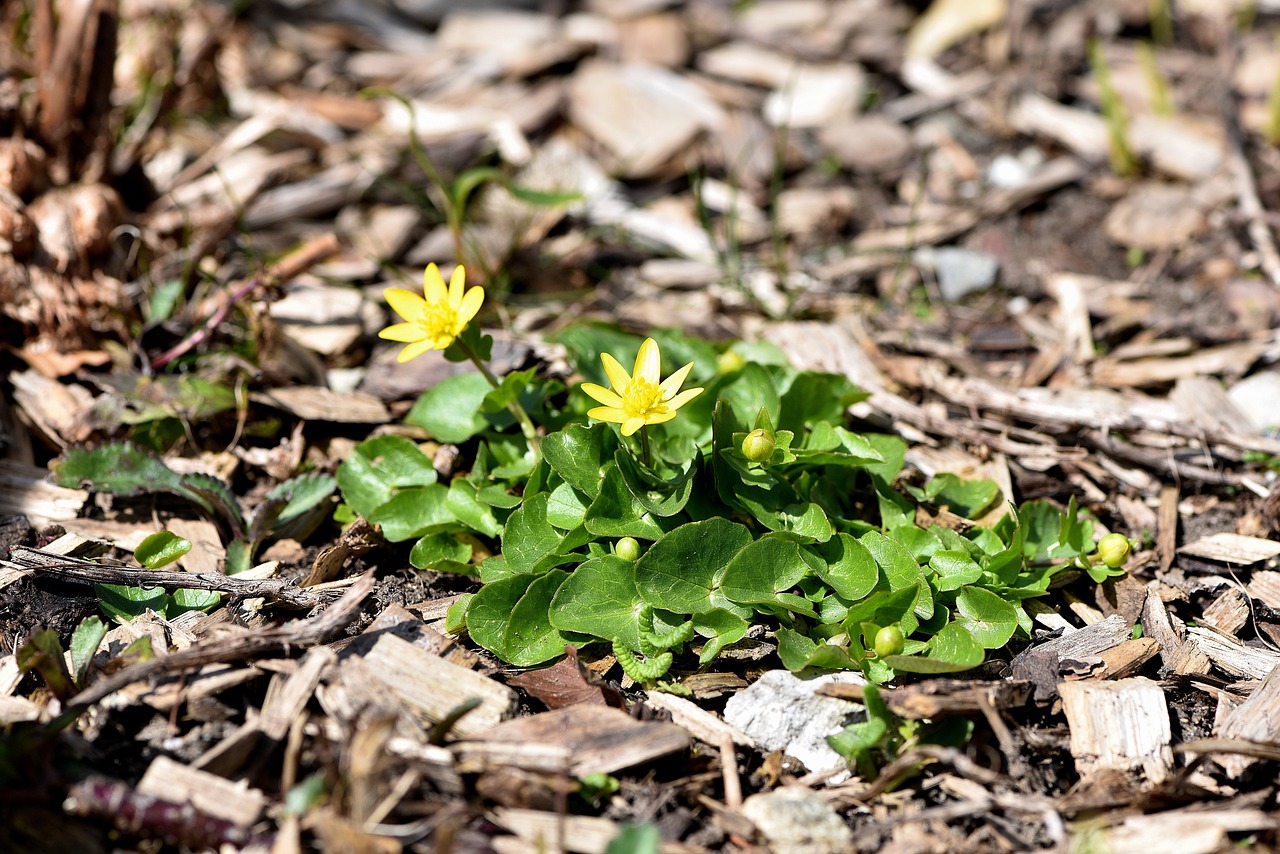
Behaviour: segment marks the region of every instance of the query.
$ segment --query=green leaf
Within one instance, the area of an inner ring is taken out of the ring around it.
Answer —
[[[461,478],[455,478],[449,484],[446,505],[451,515],[464,525],[486,536],[496,538],[503,528],[494,514],[491,506],[484,501],[483,490],[477,490],[475,486]],[[504,498],[508,497],[504,492],[498,491]]]
[[[718,606],[737,612],[718,592],[724,573],[733,557],[753,539],[745,526],[718,517],[680,526],[659,538],[635,564],[636,584],[641,596],[653,606],[684,614],[704,613]]]
[[[942,550],[935,553],[930,560],[929,566],[936,573],[935,588],[939,591],[947,591],[956,590],[981,580],[983,573],[982,567],[965,551]]]
[[[781,399],[781,412],[778,424],[780,429],[792,430],[798,434],[817,422],[843,423],[845,410],[851,405],[869,397],[869,393],[860,390],[845,377],[839,374],[804,371],[797,375]]]
[[[83,619],[72,634],[70,648],[75,686],[84,687],[89,668],[100,644],[107,632],[107,626],[95,616]]]
[[[157,569],[172,563],[191,551],[193,543],[168,531],[159,531],[146,537],[135,549],[135,557],[142,566],[148,569]]]
[[[644,510],[658,517],[670,517],[682,511],[688,502],[693,488],[693,481],[697,460],[691,460],[672,479],[664,481],[643,470],[641,465],[627,449],[617,449],[614,458],[617,469],[628,490]]]
[[[712,661],[726,645],[732,644],[744,638],[749,628],[748,622],[740,616],[729,611],[717,608],[707,612],[693,615],[693,623],[696,634],[708,638],[699,657],[699,664],[704,666]]]
[[[379,506],[367,516],[369,522],[379,525],[386,540],[390,542],[400,542],[419,537],[432,531],[447,527],[458,522],[448,506],[448,489],[439,483],[428,486],[400,490],[389,500]]]
[[[484,397],[480,411],[491,414],[501,412],[520,399],[522,394],[529,388],[537,373],[536,367],[520,371],[514,371],[504,377],[496,389],[492,388]]]
[[[163,615],[167,604],[167,595],[162,588],[145,588],[122,585],[95,584],[95,589],[100,605],[106,613],[123,623],[127,622],[145,613],[149,609]]]
[[[905,655],[887,656],[883,660],[897,671],[930,674],[958,672],[970,669],[982,663],[984,656],[982,647],[964,626],[955,621],[943,627],[929,642],[927,656],[909,656]]]
[[[929,596],[922,569],[908,550],[897,541],[878,532],[871,531],[863,535],[859,540],[869,551],[886,577],[892,590],[903,589],[919,585],[920,591],[916,601],[915,612],[921,618],[928,618],[933,612],[932,600]]]
[[[840,596],[851,601],[857,601],[869,595],[879,581],[879,571],[876,561],[868,549],[849,534],[840,533],[817,549],[823,560],[814,567],[816,573]]]
[[[411,549],[409,560],[411,565],[419,569],[459,572],[458,565],[464,565],[470,574],[474,574],[474,570],[469,565],[473,550],[471,546],[458,540],[454,535],[447,533],[435,533],[420,538]]]
[[[464,442],[488,428],[491,424],[482,411],[482,405],[492,388],[484,376],[477,372],[469,372],[446,378],[419,397],[405,419],[406,423],[421,427],[440,441],[455,444]]]
[[[794,587],[811,569],[802,556],[800,548],[793,540],[770,534],[748,544],[734,555],[725,569],[719,586],[722,594],[731,601],[748,604],[777,603],[779,594]]]
[[[471,598],[466,614],[466,625],[468,633],[475,642],[504,660],[509,660],[507,628],[513,611],[529,587],[539,576],[532,573],[518,573],[486,584]]]
[[[582,193],[575,191],[539,190],[526,187],[507,180],[502,184],[515,198],[532,205],[540,207],[555,207],[569,204],[578,201],[582,198]]]
[[[555,527],[567,531],[575,528],[582,524],[588,508],[580,493],[567,483],[561,483],[549,494],[547,514],[549,522]]]
[[[338,486],[335,477],[319,472],[308,472],[285,481],[274,488],[264,497],[268,500],[283,499],[287,502],[280,512],[273,529],[275,536],[288,536],[302,541],[328,513],[331,504],[328,500]]]
[[[544,459],[556,473],[575,489],[593,498],[599,494],[606,466],[612,459],[617,443],[615,436],[605,423],[597,423],[590,426],[575,424],[544,437],[541,445]]]
[[[956,598],[957,622],[964,627],[981,646],[987,649],[999,649],[1009,641],[1017,627],[1017,612],[1015,606],[989,590],[979,587],[966,587],[960,591]]]
[[[533,580],[512,611],[506,631],[505,644],[506,653],[505,660],[517,666],[526,667],[542,663],[563,654],[565,646],[573,641],[560,633],[552,624],[549,617],[549,610],[556,592],[569,576],[564,570],[552,569]]]
[[[558,630],[591,635],[607,640],[619,639],[630,649],[640,648],[639,615],[646,605],[639,597],[636,585],[634,563],[612,555],[607,555],[583,561],[559,588],[550,606],[550,621]]]
[[[501,538],[502,553],[513,572],[531,571],[541,559],[556,552],[563,537],[552,525],[548,519],[549,493],[541,493],[526,500],[508,519]]]
[[[25,673],[34,671],[38,674],[52,693],[60,700],[66,700],[75,694],[75,685],[67,669],[60,640],[54,630],[42,628],[32,632],[25,643],[18,648],[15,657],[20,672]]]
[[[198,472],[183,474],[181,478],[182,495],[203,508],[215,520],[221,520],[231,529],[233,536],[238,538],[245,533],[246,523],[236,497],[226,482],[213,475]]]
[[[778,647],[777,652],[782,663],[789,670],[797,672],[810,668],[834,670],[857,670],[858,665],[843,648],[827,643],[820,643],[794,630],[783,628],[776,632]]]
[[[164,612],[164,616],[171,619],[189,611],[206,611],[218,605],[221,600],[221,594],[214,591],[181,588],[174,591],[168,598]]]
[[[612,463],[607,468],[599,492],[588,509],[584,522],[587,531],[597,536],[612,537],[631,536],[642,539],[655,540],[662,536],[663,530],[644,509],[626,487],[616,465]]]
[[[993,504],[1000,495],[999,486],[992,480],[967,480],[951,473],[940,473],[931,479],[923,489],[908,486],[908,490],[918,501],[931,503],[938,507],[947,507],[953,512],[966,518],[973,519],[980,515]]]
[[[639,825],[623,825],[605,849],[605,854],[657,854],[660,849],[661,837],[658,827],[651,822]]]

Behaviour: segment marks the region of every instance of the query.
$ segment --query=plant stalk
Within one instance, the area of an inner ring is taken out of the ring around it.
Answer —
[[[515,418],[527,440],[535,456],[535,466],[541,458],[540,443],[536,428],[528,414],[518,400],[514,400],[506,405],[507,409]],[[457,337],[455,341],[494,389],[500,388],[501,383],[488,367],[462,337]]]

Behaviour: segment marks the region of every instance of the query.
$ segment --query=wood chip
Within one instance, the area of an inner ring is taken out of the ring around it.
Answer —
[[[1280,654],[1270,650],[1246,646],[1235,638],[1221,634],[1208,626],[1193,626],[1186,629],[1188,640],[1215,665],[1229,674],[1259,679],[1265,678],[1280,661]]]
[[[1181,547],[1178,553],[1236,565],[1248,565],[1280,556],[1280,542],[1257,537],[1244,536],[1227,532],[1222,532],[1207,536]]]
[[[1186,629],[1184,624],[1170,613],[1158,594],[1154,581],[1148,588],[1147,598],[1143,608],[1142,624],[1146,635],[1158,643],[1163,664],[1172,672],[1180,674],[1207,674],[1211,668],[1210,660],[1197,646],[1186,639]]]
[[[390,420],[390,414],[385,405],[377,398],[361,392],[338,393],[331,390],[314,386],[296,386],[285,388],[278,388],[252,394],[251,398],[257,402],[276,407],[306,420],[340,423],[382,424]]]
[[[478,698],[481,704],[459,720],[450,731],[457,737],[475,737],[488,733],[500,722],[514,715],[519,702],[516,692],[485,676],[442,659],[394,635],[386,634],[379,638],[364,660],[372,675],[385,684],[395,696],[434,723],[440,722],[463,703]]]
[[[668,693],[655,691],[647,693],[646,704],[667,712],[672,716],[672,721],[693,736],[708,744],[719,745],[724,737],[730,738],[734,743],[752,750],[757,747],[755,740],[737,727],[726,722],[717,715],[702,708],[691,701]]]
[[[1141,772],[1149,784],[1159,784],[1168,778],[1173,765],[1169,712],[1163,691],[1157,683],[1141,676],[1112,682],[1071,682],[1060,685],[1064,713],[1071,731],[1070,748],[1079,772],[1086,777],[1102,770]]]
[[[576,776],[597,772],[611,773],[671,754],[687,750],[690,744],[688,736],[679,726],[664,722],[635,720],[620,710],[603,706],[581,705],[505,722],[486,733],[481,743],[491,748],[501,745],[537,746],[554,750],[564,750],[570,759],[569,772]],[[472,743],[464,742],[456,747],[460,757],[476,755]]]
[[[25,515],[34,527],[41,528],[53,523],[77,519],[90,493],[85,490],[60,487],[48,482],[48,470],[42,467],[29,466],[9,460],[0,460],[0,517],[15,515]]]
[[[1239,739],[1258,744],[1280,746],[1280,666],[1272,668],[1260,686],[1251,693],[1248,698],[1226,717],[1217,735],[1225,739]],[[1231,777],[1237,777],[1256,760],[1245,755],[1220,755],[1216,758]]]
[[[261,791],[179,763],[166,756],[159,756],[150,765],[137,786],[137,792],[174,803],[189,803],[201,812],[228,821],[241,828],[248,828],[258,820],[266,801]]]

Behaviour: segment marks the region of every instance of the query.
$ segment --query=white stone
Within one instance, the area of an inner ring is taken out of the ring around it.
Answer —
[[[865,707],[848,701],[816,695],[817,688],[827,684],[867,684],[861,673],[842,672],[802,679],[785,670],[765,672],[754,684],[727,700],[723,719],[749,734],[765,751],[780,751],[802,763],[812,772],[835,771],[846,767],[846,761],[827,744],[826,737],[838,733],[847,725],[865,719]]]
[[[1227,392],[1227,396],[1254,428],[1261,432],[1275,429],[1280,426],[1280,372],[1264,371],[1249,376],[1232,386]]]
[[[767,839],[769,849],[776,854],[840,854],[852,850],[852,830],[823,796],[814,790],[797,786],[789,786],[750,796],[743,804],[741,812],[751,820]]]
[[[820,127],[857,114],[865,88],[865,74],[860,66],[850,63],[825,65],[798,65],[786,84],[772,93],[766,100],[763,111],[766,121],[775,127],[806,128]]]

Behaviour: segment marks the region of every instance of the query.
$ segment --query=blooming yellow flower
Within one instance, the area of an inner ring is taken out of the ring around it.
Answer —
[[[646,339],[640,347],[632,374],[628,374],[613,356],[605,353],[600,357],[613,390],[591,383],[583,383],[582,388],[585,393],[603,405],[587,412],[590,417],[622,425],[621,431],[624,436],[630,436],[645,425],[663,423],[674,418],[677,410],[702,392],[702,387],[679,391],[693,364],[686,364],[664,381],[659,381],[661,368],[659,347],[653,339]]]
[[[476,315],[483,301],[484,291],[479,287],[474,287],[464,293],[465,271],[462,265],[455,266],[447,289],[437,266],[433,262],[424,271],[424,296],[399,288],[388,288],[384,295],[388,303],[406,322],[394,324],[380,331],[380,338],[408,344],[397,357],[398,362],[405,362],[431,350],[445,350]]]

